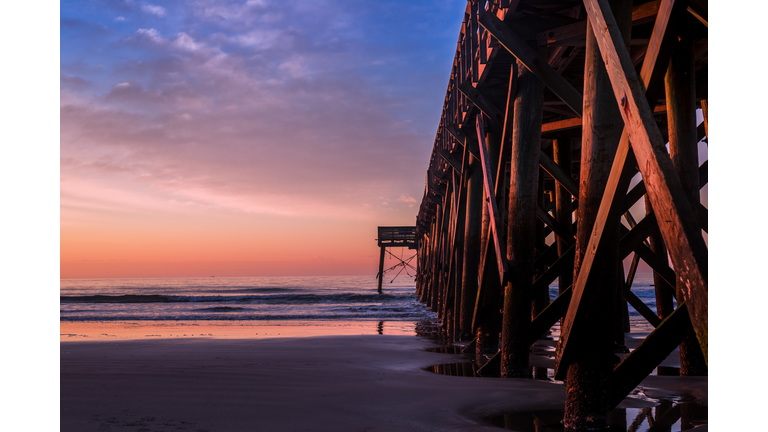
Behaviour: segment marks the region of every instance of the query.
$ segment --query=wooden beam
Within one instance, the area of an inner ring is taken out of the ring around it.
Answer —
[[[499,275],[499,279],[504,283],[507,279],[508,266],[506,258],[506,246],[501,234],[502,221],[498,211],[494,188],[495,183],[489,160],[487,149],[483,144],[479,146],[481,158],[482,170],[484,181],[483,183],[486,196],[486,203],[490,217],[491,233],[496,256]],[[485,140],[485,129],[482,115],[478,115],[476,119],[476,125],[478,140]]]
[[[460,131],[458,125],[454,124],[450,124],[444,127],[458,142],[461,146],[467,146],[467,149],[472,157],[475,157],[479,162],[480,158],[478,145],[476,141],[467,137],[464,133]]]
[[[568,191],[572,195],[574,196],[574,199],[578,199],[579,193],[579,187],[572,177],[563,171],[561,167],[554,162],[549,156],[542,152],[540,154],[540,166]]]
[[[546,45],[561,44],[585,39],[587,27],[587,20],[578,22],[536,33],[537,45]],[[651,19],[657,15],[661,0],[657,0],[633,7],[632,20],[634,25]]]
[[[545,123],[542,126],[542,133],[548,133],[580,128],[582,124],[582,119],[578,117],[576,118],[566,119],[553,122]]]
[[[687,10],[698,20],[706,26],[708,27],[708,4],[707,0],[690,0]]]
[[[500,128],[502,128],[504,123],[504,114],[497,108],[486,98],[481,94],[477,88],[473,87],[469,81],[464,81],[457,86],[458,90],[472,103],[490,119],[494,123]]]
[[[503,46],[548,87],[556,95],[565,102],[567,106],[571,109],[580,117],[582,116],[582,95],[555,70],[519,36],[500,20],[492,14],[486,13],[479,20],[480,24],[494,36],[499,42]]]
[[[556,221],[549,213],[539,206],[537,206],[536,213],[537,217],[543,222],[549,226],[556,236],[564,241],[569,245],[573,244],[574,240],[573,235],[568,233],[563,225]]]
[[[569,286],[563,290],[560,295],[556,298],[540,313],[533,319],[530,328],[529,342],[531,346],[544,335],[566,312],[571,299],[572,291],[572,287]]]
[[[668,317],[658,325],[654,331],[640,343],[636,349],[626,357],[615,367],[612,376],[611,385],[610,406],[615,407],[651,373],[682,341],[687,335],[695,333],[689,318],[689,310],[684,302]]]
[[[440,149],[438,153],[455,171],[461,173],[462,171],[461,162],[455,159],[451,154],[444,150]]]
[[[648,191],[655,212],[660,223],[660,229],[679,277],[679,287],[688,305],[694,327],[705,358],[708,358],[708,277],[708,253],[690,204],[683,190],[671,161],[647,100],[643,83],[637,75],[628,52],[623,44],[614,19],[606,0],[585,0],[584,3],[595,32],[624,121],[632,140],[632,147],[647,185],[654,185]],[[674,1],[662,2],[659,17],[670,16],[674,6]]]
[[[632,307],[652,325],[657,328],[661,321],[661,320],[645,303],[634,294],[628,286],[625,286],[623,290],[623,296]]]

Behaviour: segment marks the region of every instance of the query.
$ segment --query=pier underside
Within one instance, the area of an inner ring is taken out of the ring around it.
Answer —
[[[679,346],[681,375],[707,375],[707,211],[701,200],[701,188],[707,184],[707,162],[700,163],[700,150],[707,147],[707,31],[707,2],[663,0],[647,1],[615,0],[556,1],[542,0],[486,0],[467,3],[442,114],[426,176],[426,187],[417,218],[415,238],[418,254],[417,289],[420,299],[436,311],[452,340],[473,341],[477,353],[496,355],[501,376],[526,376],[531,345],[560,322],[560,333],[556,351],[555,376],[567,382],[564,426],[575,429],[606,428],[608,413]],[[620,363],[615,353],[624,350],[628,303],[656,329]],[[654,272],[656,311],[644,304],[631,290],[641,260]],[[549,285],[557,281],[560,295],[550,302]]]

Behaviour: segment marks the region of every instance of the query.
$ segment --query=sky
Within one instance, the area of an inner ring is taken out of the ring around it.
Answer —
[[[424,188],[424,178],[439,121],[466,1],[323,1],[215,0],[152,2],[132,0],[67,0],[60,3],[60,274],[62,278],[320,275],[376,275],[379,252],[375,242],[377,226],[414,225]],[[406,258],[415,252],[394,250]]]

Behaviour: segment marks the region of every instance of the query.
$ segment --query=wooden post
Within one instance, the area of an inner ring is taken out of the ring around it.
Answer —
[[[572,195],[559,182],[555,182],[555,218],[565,229],[568,235],[572,235]],[[569,177],[571,173],[572,153],[570,139],[566,137],[559,137],[553,140],[553,157],[554,161]],[[561,295],[573,282],[573,271],[566,271],[559,276],[558,290]],[[565,252],[570,248],[571,244],[556,236],[558,255],[562,257]]]
[[[594,263],[591,270],[599,275],[592,289],[594,294],[589,305],[589,315],[583,324],[582,333],[590,336],[580,338],[578,348],[568,366],[566,384],[565,427],[578,430],[608,428],[610,379],[615,359],[613,333],[614,322],[615,296],[623,287],[618,270],[620,264],[618,246],[618,227],[610,232],[605,232],[606,251],[601,260]],[[586,254],[594,252],[587,249],[623,129],[623,122],[591,23],[588,23],[585,62],[584,97],[578,219],[574,265],[574,280],[578,277],[581,265]],[[625,44],[628,44],[632,10],[632,2],[628,0],[613,0],[609,3],[620,26]]]
[[[382,292],[383,269],[385,254],[386,246],[381,246],[380,249],[380,257],[379,264],[378,279],[379,277],[378,284],[378,293],[381,294]]]
[[[542,285],[537,287],[533,285],[531,295],[532,295],[531,310],[531,321],[549,305],[549,285]],[[544,231],[545,227],[544,222],[538,218],[536,220],[536,235],[534,253],[537,256],[544,252],[546,248]],[[545,204],[544,175],[544,170],[539,168],[538,177],[537,206],[544,208]],[[534,268],[534,279],[544,272],[544,268]]]
[[[696,128],[696,112],[694,62],[694,41],[683,26],[680,39],[670,60],[665,80],[670,156],[684,191],[691,203],[700,203],[700,191],[698,153],[698,142]],[[707,376],[707,366],[696,336],[689,336],[680,344],[680,374],[684,376]],[[682,304],[685,300],[681,290],[677,290],[677,303]],[[678,281],[678,286],[684,286],[684,281]]]
[[[460,316],[459,337],[461,341],[471,339],[473,331],[471,326],[478,286],[478,272],[480,256],[483,197],[483,176],[481,162],[473,158],[468,158],[466,193],[466,211],[463,254],[463,265],[461,289]],[[478,145],[485,145],[486,137],[478,137]]]
[[[529,376],[528,363],[530,345],[528,339],[531,320],[530,311],[534,256],[532,252],[535,246],[535,231],[537,200],[536,196],[539,170],[539,161],[544,85],[519,59],[518,64],[518,81],[515,101],[510,166],[510,188],[508,210],[507,256],[509,268],[509,280],[505,286],[502,331],[501,374],[505,377]]]
[[[674,311],[673,295],[674,291],[674,287],[662,277],[660,273],[654,270],[653,274],[656,303],[656,314],[662,320],[669,316]],[[649,237],[650,249],[657,255],[663,257],[667,257],[667,250],[660,231],[656,228]],[[653,211],[649,196],[645,195],[645,201],[646,215],[652,215]]]

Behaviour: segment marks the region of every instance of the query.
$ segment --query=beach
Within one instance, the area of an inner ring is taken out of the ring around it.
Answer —
[[[424,370],[430,365],[469,361],[466,356],[425,351],[442,345],[429,338],[416,336],[403,323],[319,323],[315,325],[243,326],[236,323],[191,323],[171,329],[136,323],[62,323],[60,350],[61,431],[497,431],[502,429],[491,425],[488,419],[505,413],[563,409],[565,386],[544,380],[485,378],[440,375]],[[641,395],[626,399],[619,407],[636,417],[659,404],[658,399],[696,398],[699,405],[707,405],[707,378],[650,376],[643,382]],[[532,364],[546,365],[549,356],[532,355]],[[162,330],[182,331],[175,336]],[[696,431],[706,431],[708,426],[698,426]],[[674,352],[669,361],[674,364]]]

